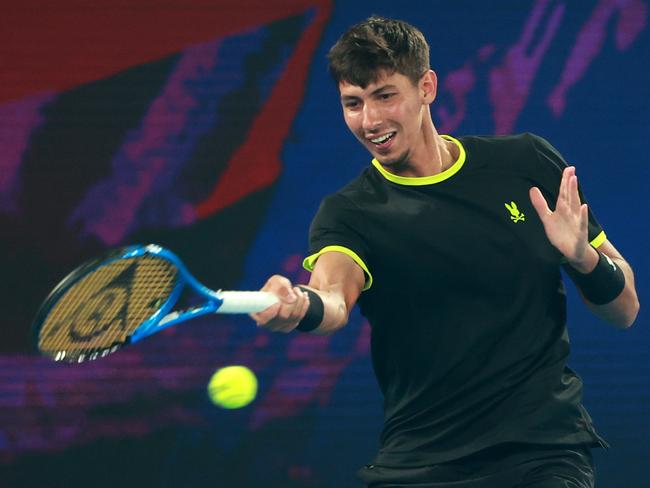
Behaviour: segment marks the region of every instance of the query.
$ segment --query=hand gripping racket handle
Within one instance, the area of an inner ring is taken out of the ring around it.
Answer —
[[[216,313],[225,314],[242,314],[259,312],[278,302],[277,296],[271,292],[253,291],[221,291],[217,294],[223,302]]]

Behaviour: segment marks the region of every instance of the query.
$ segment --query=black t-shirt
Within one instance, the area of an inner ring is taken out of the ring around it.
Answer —
[[[384,425],[376,465],[419,466],[449,461],[501,442],[526,442],[564,444],[585,443],[605,445],[592,426],[590,417],[581,404],[582,380],[565,365],[570,350],[566,326],[566,299],[560,271],[562,257],[548,240],[528,194],[531,186],[538,186],[553,209],[565,161],[553,147],[540,137],[525,134],[505,137],[468,136],[457,139],[446,136],[460,147],[460,157],[449,169],[437,175],[423,178],[398,177],[387,172],[376,160],[359,177],[323,201],[310,229],[310,255],[303,264],[310,270],[322,252],[337,251],[348,254],[365,270],[367,282],[357,304],[372,326],[371,352],[374,370],[384,397]],[[595,248],[605,240],[605,233],[590,213],[589,238]]]

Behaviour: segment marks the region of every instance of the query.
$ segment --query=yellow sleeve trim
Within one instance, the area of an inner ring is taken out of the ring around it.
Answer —
[[[603,244],[607,239],[607,237],[604,231],[601,231],[590,243],[592,247],[597,248]]]
[[[317,259],[323,254],[327,252],[339,252],[349,256],[361,267],[366,275],[366,281],[362,291],[366,291],[372,286],[373,278],[366,265],[363,261],[354,251],[342,246],[333,245],[331,246],[326,246],[318,252],[307,257],[303,261],[303,267],[310,272],[313,271]]]

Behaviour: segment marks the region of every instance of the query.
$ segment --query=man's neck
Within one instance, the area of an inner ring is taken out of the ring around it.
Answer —
[[[394,174],[398,176],[411,177],[424,177],[436,175],[446,170],[456,162],[459,156],[459,150],[455,143],[446,139],[439,135],[433,124],[424,124],[421,142],[414,150],[413,154],[409,155],[408,162],[401,170]]]

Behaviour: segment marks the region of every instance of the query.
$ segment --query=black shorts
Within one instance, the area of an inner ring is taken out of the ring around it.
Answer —
[[[406,468],[368,465],[361,469],[358,474],[369,488],[427,487],[434,488],[593,488],[595,482],[593,460],[589,446],[582,445],[559,446],[510,443],[492,447],[463,458],[442,464],[420,467],[410,467]]]

